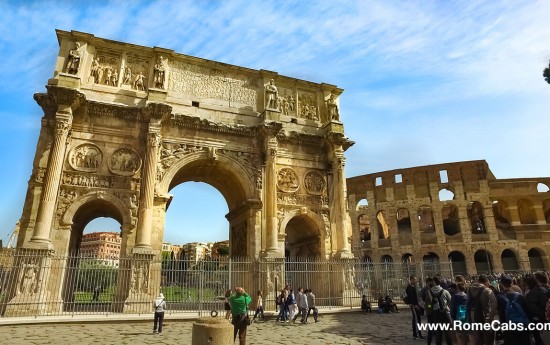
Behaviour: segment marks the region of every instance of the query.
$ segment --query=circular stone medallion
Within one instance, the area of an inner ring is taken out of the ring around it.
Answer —
[[[97,171],[102,163],[102,153],[98,146],[90,143],[86,143],[77,146],[72,149],[69,155],[69,163],[72,168],[78,171],[93,172]]]
[[[280,190],[284,192],[296,192],[299,187],[299,180],[297,175],[295,171],[290,168],[282,168],[278,171],[277,178],[277,185]]]
[[[135,150],[128,148],[122,148],[115,150],[108,162],[108,166],[110,171],[114,174],[126,176],[131,176],[135,174],[140,169],[141,165],[141,160],[138,154]]]

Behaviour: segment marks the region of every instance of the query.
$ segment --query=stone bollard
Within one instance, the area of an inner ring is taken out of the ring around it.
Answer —
[[[192,345],[228,345],[233,344],[233,325],[229,321],[224,318],[212,317],[200,318],[193,324],[192,333]]]

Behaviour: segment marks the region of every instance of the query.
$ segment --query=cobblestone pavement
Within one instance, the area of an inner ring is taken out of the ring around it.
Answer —
[[[305,344],[320,345],[347,344],[351,345],[368,344],[423,344],[423,341],[415,341],[412,337],[410,313],[404,312],[397,314],[372,314],[366,315],[360,312],[341,313],[321,315],[319,323],[298,324],[278,323],[271,321],[254,323],[249,327],[247,343],[251,345],[287,344],[300,345]],[[192,320],[170,320],[168,314],[165,323],[165,328],[162,335],[152,335],[152,322],[130,322],[118,321],[114,323],[99,323],[7,325],[0,326],[0,344],[50,344],[55,345],[74,344],[78,345],[91,344],[99,345],[108,344],[122,345],[129,344],[166,344],[191,345]]]

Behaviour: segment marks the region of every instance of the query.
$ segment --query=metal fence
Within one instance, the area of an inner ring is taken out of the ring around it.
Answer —
[[[275,310],[275,298],[288,283],[295,289],[299,287],[312,289],[316,297],[316,304],[319,308],[358,307],[363,294],[374,303],[380,295],[388,295],[396,301],[400,301],[410,275],[416,275],[423,281],[425,276],[436,274],[446,277],[452,277],[451,263],[401,264],[390,263],[374,264],[355,259],[330,259],[292,258],[261,259],[253,258],[225,258],[196,260],[188,257],[178,258],[166,257],[130,258],[94,258],[79,254],[65,256],[50,254],[45,258],[28,251],[22,252],[0,250],[0,314],[4,317],[23,315],[56,315],[142,313],[152,312],[153,301],[160,291],[164,294],[167,305],[167,313],[186,313],[196,316],[209,315],[212,310],[223,312],[223,294],[233,286],[243,286],[253,299],[253,305],[258,291],[262,290],[265,310]]]

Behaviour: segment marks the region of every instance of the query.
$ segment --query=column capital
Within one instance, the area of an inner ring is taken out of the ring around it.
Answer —
[[[142,112],[146,119],[149,119],[151,123],[160,122],[169,118],[172,112],[172,107],[164,103],[150,102],[145,106],[147,107],[142,108]]]
[[[57,106],[57,112],[64,112],[72,114],[72,112],[85,103],[86,99],[85,95],[75,89],[49,85],[47,85],[48,94],[54,101]],[[44,102],[43,96],[38,96],[34,98],[38,103],[40,98]],[[47,105],[49,101],[45,103]]]

